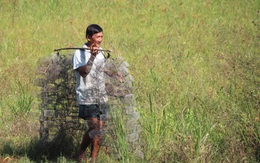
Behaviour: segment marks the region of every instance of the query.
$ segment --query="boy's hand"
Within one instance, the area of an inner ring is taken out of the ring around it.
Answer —
[[[123,76],[120,72],[117,72],[116,77],[117,75],[117,78],[121,84],[124,80],[123,77]]]
[[[90,47],[90,51],[92,55],[96,56],[98,53],[99,46],[95,43],[93,43]]]

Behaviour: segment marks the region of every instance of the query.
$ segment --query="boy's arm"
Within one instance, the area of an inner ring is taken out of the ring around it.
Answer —
[[[98,48],[96,44],[95,43],[90,46],[90,50],[91,56],[86,65],[80,67],[76,69],[82,77],[86,77],[89,73],[90,72],[93,65],[94,60],[96,56],[98,53]]]
[[[85,63],[85,65],[80,67],[75,70],[79,72],[79,73],[82,77],[86,77],[89,73],[93,65],[93,64],[95,57],[94,55],[91,55],[90,59],[88,61],[86,65]]]
[[[123,77],[121,73],[120,72],[116,72],[112,70],[110,70],[106,68],[104,70],[104,74],[105,72],[108,76],[113,77],[117,79],[121,82],[123,82]]]

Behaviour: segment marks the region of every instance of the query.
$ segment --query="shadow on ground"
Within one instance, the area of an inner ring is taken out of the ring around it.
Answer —
[[[13,158],[15,158],[26,157],[32,161],[38,162],[47,161],[51,161],[56,162],[58,158],[62,156],[67,158],[68,159],[74,159],[75,154],[78,149],[78,146],[79,142],[75,143],[75,139],[76,138],[71,135],[64,132],[60,132],[50,141],[45,141],[41,140],[38,138],[33,138],[30,142],[29,144],[24,145],[24,147],[20,147],[14,146],[15,145],[11,142],[7,142],[3,143],[2,149],[0,149],[0,152],[2,156],[9,156]]]

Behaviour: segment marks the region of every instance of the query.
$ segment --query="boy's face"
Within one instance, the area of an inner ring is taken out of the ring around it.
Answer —
[[[98,32],[100,33],[96,33],[91,36],[93,37],[87,36],[88,44],[90,46],[94,44],[95,44],[95,45],[98,49],[101,45],[103,38],[103,32]]]

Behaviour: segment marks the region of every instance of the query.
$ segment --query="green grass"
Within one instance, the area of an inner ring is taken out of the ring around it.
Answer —
[[[135,95],[141,117],[142,132],[141,139],[143,146],[144,157],[143,162],[258,162],[260,158],[260,140],[259,83],[260,79],[259,36],[260,15],[259,10],[260,2],[256,0],[243,1],[207,0],[191,1],[164,0],[158,1],[153,0],[121,1],[117,0],[109,1],[59,1],[55,0],[47,1],[35,1],[1,0],[0,5],[0,84],[0,144],[1,158],[9,156],[23,162],[30,162],[30,141],[39,136],[37,129],[39,113],[37,94],[40,90],[34,84],[39,59],[48,56],[56,48],[72,46],[81,46],[85,41],[85,29],[88,24],[93,23],[100,24],[104,30],[104,36],[103,49],[113,49],[112,57],[120,56],[130,64],[131,72],[135,79]],[[140,162],[128,153],[124,153],[124,162]],[[117,162],[112,158],[101,151],[100,155],[104,162]],[[23,105],[27,106],[26,115],[11,109],[24,109]],[[69,158],[61,156],[56,162],[70,162]]]

